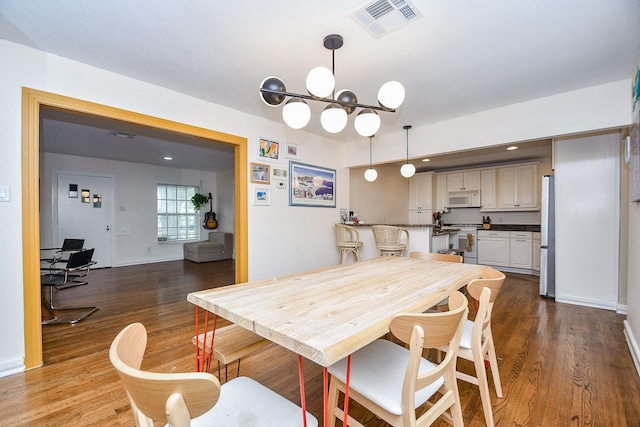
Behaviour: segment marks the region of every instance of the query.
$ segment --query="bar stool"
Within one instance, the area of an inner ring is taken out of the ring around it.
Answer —
[[[363,246],[363,244],[359,238],[359,232],[353,227],[342,224],[335,224],[335,228],[337,245],[341,252],[341,264],[345,263],[350,252],[353,253],[356,261],[360,261],[359,248]]]
[[[401,227],[382,225],[374,225],[372,228],[377,248],[380,252],[380,256],[402,256],[409,246],[409,231]],[[403,232],[406,235],[404,243],[402,243],[402,236]]]

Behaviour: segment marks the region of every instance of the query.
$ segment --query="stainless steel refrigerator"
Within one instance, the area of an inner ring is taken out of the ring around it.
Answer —
[[[554,175],[545,175],[542,179],[541,231],[540,282],[540,294],[545,297],[555,298],[555,214],[554,191]]]

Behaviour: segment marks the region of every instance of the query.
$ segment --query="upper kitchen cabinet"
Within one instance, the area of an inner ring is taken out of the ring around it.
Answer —
[[[515,166],[498,168],[498,210],[539,210],[538,184],[537,163],[532,163]]]
[[[432,219],[433,195],[434,173],[422,173],[414,175],[409,181],[409,224],[428,224],[432,223]]]
[[[479,170],[473,170],[464,172],[446,173],[446,187],[448,192],[458,191],[479,190],[481,186],[481,174]]]
[[[480,192],[481,202],[481,210],[495,210],[497,207],[497,197],[496,192],[497,188],[496,173],[496,169],[485,169],[481,171],[481,188]]]
[[[446,206],[447,202],[447,185],[446,187],[447,179],[447,174],[439,173],[435,175],[436,182],[435,189],[435,210],[441,212],[445,211]]]

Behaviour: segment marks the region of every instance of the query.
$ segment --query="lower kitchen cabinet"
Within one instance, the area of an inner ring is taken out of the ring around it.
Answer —
[[[533,250],[532,259],[532,270],[540,272],[540,257],[541,253],[540,249],[541,243],[541,234],[538,232],[532,232],[532,252]]]
[[[478,264],[508,267],[510,266],[510,231],[478,230]]]
[[[509,257],[510,261],[509,266],[515,268],[528,269],[532,269],[532,232],[514,231],[510,231],[510,250]]]

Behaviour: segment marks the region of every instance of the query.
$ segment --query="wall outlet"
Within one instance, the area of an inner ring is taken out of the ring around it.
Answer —
[[[120,236],[128,236],[131,234],[130,229],[131,228],[125,227],[121,227],[117,229],[117,235]]]

